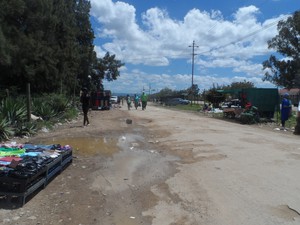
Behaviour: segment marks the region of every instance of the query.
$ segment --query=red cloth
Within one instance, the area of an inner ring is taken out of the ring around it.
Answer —
[[[19,157],[2,157],[1,159],[0,157],[0,161],[11,162],[13,161],[11,160],[19,161],[23,159]]]
[[[248,102],[245,107],[247,109],[251,108],[252,104],[249,102]]]

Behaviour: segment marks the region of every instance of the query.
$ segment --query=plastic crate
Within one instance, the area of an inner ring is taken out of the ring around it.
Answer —
[[[61,155],[56,158],[47,164],[34,175],[25,179],[14,177],[8,176],[4,176],[0,177],[0,202],[5,199],[6,203],[12,204],[13,200],[17,200],[17,204],[22,206],[26,203],[26,198],[34,192],[41,188],[45,187],[51,180],[71,163],[73,158],[72,154],[72,150],[67,150],[69,151],[62,152]]]
[[[26,178],[19,178],[15,177],[7,176],[0,177],[0,192],[11,192],[22,193],[35,184],[40,178],[45,177],[46,171],[46,167],[45,167],[41,169],[36,173],[36,174],[30,177]]]
[[[25,204],[26,200],[26,198],[36,191],[38,189],[42,187],[44,188],[46,184],[46,180],[44,176],[43,178],[37,179],[35,183],[30,186],[26,191],[21,193],[17,192],[0,192],[0,196],[2,197],[2,200],[6,201],[7,204],[13,204],[13,200],[16,200],[16,203],[21,205],[22,206]]]

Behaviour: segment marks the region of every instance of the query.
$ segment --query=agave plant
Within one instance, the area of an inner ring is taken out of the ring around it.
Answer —
[[[41,101],[40,99],[35,99],[33,102],[33,113],[37,116],[42,117],[43,120],[49,120],[57,115],[55,111],[54,111],[52,107],[49,103]]]
[[[8,138],[14,134],[14,133],[11,127],[10,128],[10,123],[7,119],[3,118],[0,118],[0,141],[6,140],[10,139]]]
[[[68,107],[70,102],[69,99],[66,98],[66,96],[62,95],[53,94],[48,97],[50,98],[49,101],[50,105],[52,105],[53,110],[58,114],[65,112]]]
[[[27,117],[26,105],[23,103],[25,102],[20,99],[14,100],[11,98],[6,98],[1,101],[0,110],[1,117],[6,119],[10,125],[14,125],[18,123],[22,123],[22,122],[26,121]]]
[[[15,127],[15,135],[18,136],[31,136],[37,133],[37,125],[35,123],[31,122],[27,122],[19,124]]]

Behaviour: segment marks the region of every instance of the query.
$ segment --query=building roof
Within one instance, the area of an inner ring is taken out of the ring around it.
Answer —
[[[283,94],[288,93],[290,95],[299,95],[300,93],[300,89],[298,88],[295,88],[291,89],[280,89],[279,91],[279,95],[285,95]]]

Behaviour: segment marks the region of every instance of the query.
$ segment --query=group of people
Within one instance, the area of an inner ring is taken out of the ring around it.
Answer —
[[[90,107],[90,95],[87,89],[88,88],[82,88],[80,99],[81,104],[83,113],[83,126],[87,126],[90,124],[88,116],[88,112]],[[147,105],[148,96],[147,95],[144,91],[141,96],[140,98],[136,93],[134,96],[134,100],[133,98],[134,103],[134,107],[137,109],[140,106],[142,106],[142,110],[145,110]],[[126,98],[128,109],[129,111],[132,106],[131,105],[131,98],[128,94]]]
[[[282,100],[281,105],[281,121],[282,129],[285,129],[285,124],[291,115],[292,111],[292,104],[290,100],[289,99],[289,94],[285,93]],[[86,126],[90,124],[88,116],[88,113],[90,105],[90,96],[88,92],[87,88],[83,88],[82,91],[80,98],[80,101],[82,105],[83,117],[83,126]],[[137,109],[141,104],[142,108],[142,111],[146,109],[148,97],[146,93],[142,91],[142,94],[140,98],[136,93],[134,96],[134,100],[133,98],[134,103],[134,107]],[[130,95],[127,95],[126,100],[128,109],[129,111],[132,106],[131,107],[132,100]]]
[[[145,110],[147,105],[148,97],[146,93],[144,92],[143,92],[140,98],[137,94],[135,94],[133,99],[134,103],[134,107],[136,108],[136,111],[139,106],[142,106],[142,110]],[[127,95],[126,99],[127,103],[128,110],[130,110],[132,106],[131,107],[132,99],[130,95]]]

